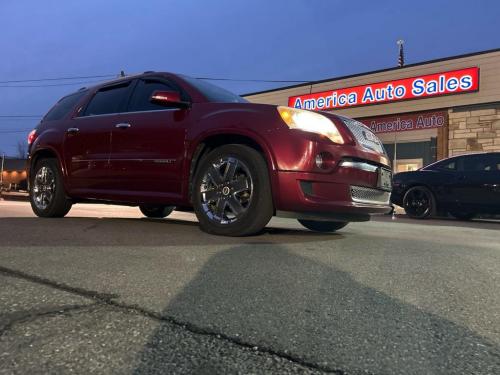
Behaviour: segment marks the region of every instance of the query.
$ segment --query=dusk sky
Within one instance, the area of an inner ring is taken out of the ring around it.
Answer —
[[[406,64],[500,47],[500,1],[372,1],[298,0],[208,1],[196,0],[102,1],[0,0],[0,151],[15,156],[17,140],[24,139],[39,119],[4,116],[41,116],[62,96],[84,86],[93,79],[8,83],[4,81],[117,74],[122,70],[129,74],[150,70],[178,72],[195,76],[243,79],[292,80],[316,80],[392,67],[397,64],[397,38],[405,39]],[[287,84],[238,82],[216,82],[239,94],[282,86]],[[59,85],[68,83],[72,85],[41,87],[18,87],[14,86]]]

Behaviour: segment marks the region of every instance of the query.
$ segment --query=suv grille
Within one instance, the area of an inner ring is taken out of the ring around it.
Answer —
[[[388,205],[390,198],[390,192],[385,191],[376,189],[358,186],[351,186],[351,197],[354,202],[372,204],[381,204]]]
[[[387,155],[382,143],[374,133],[366,126],[360,122],[343,116],[339,116],[352,133],[357,141],[363,148],[371,150],[381,154]]]

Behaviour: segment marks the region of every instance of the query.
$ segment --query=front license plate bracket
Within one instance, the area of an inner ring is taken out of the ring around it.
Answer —
[[[379,168],[378,171],[378,182],[377,184],[378,188],[383,189],[381,190],[391,191],[392,189],[392,175],[391,171],[383,168]]]

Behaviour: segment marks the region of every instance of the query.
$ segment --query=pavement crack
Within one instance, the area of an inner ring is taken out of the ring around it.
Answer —
[[[102,306],[102,304],[94,303],[95,304],[75,305],[64,305],[55,307],[53,306],[30,311],[21,311],[0,315],[0,337],[7,333],[14,325],[31,322],[42,317],[47,317],[51,316],[64,315],[75,311],[79,311],[92,308],[93,309],[97,306]]]
[[[44,278],[28,274],[21,271],[14,270],[1,266],[0,267],[0,273],[1,273],[7,276],[23,279],[34,283],[44,285],[56,289],[81,296],[105,302],[111,301],[111,300],[120,296],[116,294],[112,294],[100,293],[96,291],[91,291],[81,288],[69,286],[65,284],[54,281]]]
[[[90,225],[82,229],[84,230],[81,231],[86,232],[92,230],[98,227],[100,223],[96,223],[91,225]]]
[[[237,346],[247,348],[255,352],[275,356],[287,360],[301,366],[314,370],[318,370],[323,372],[341,375],[346,374],[343,370],[315,363],[295,355],[266,346],[257,345],[246,341],[238,337],[231,336],[217,331],[208,329],[188,322],[182,321],[171,316],[159,314],[142,308],[136,305],[131,305],[125,304],[115,301],[110,301],[108,305],[119,309],[141,315],[160,322],[165,322],[183,329],[194,334],[207,336],[228,342]]]
[[[116,294],[99,293],[95,291],[91,291],[81,288],[73,287],[44,278],[32,275],[19,271],[0,266],[0,273],[12,277],[18,278],[81,296],[94,299],[98,303],[87,305],[81,305],[65,306],[50,310],[41,309],[32,313],[28,313],[10,321],[8,325],[0,326],[0,337],[14,325],[14,324],[36,319],[42,316],[47,316],[67,313],[72,311],[81,310],[88,308],[102,307],[104,305],[127,312],[131,312],[154,320],[171,324],[194,334],[208,336],[244,348],[250,349],[255,352],[275,356],[284,359],[301,366],[314,370],[341,375],[345,375],[345,371],[325,365],[316,363],[287,352],[274,349],[268,346],[257,345],[246,341],[238,337],[231,336],[220,332],[202,327],[192,323],[180,320],[172,316],[160,314],[143,308],[136,305],[130,305],[119,302],[114,299],[120,297]]]

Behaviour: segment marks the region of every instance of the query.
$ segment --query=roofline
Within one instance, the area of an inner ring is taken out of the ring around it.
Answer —
[[[489,53],[500,52],[500,48],[496,48],[494,49],[486,50],[458,55],[415,63],[402,66],[404,67],[394,67],[371,71],[367,72],[348,75],[306,82],[289,86],[285,86],[273,89],[254,92],[239,95],[243,97],[249,96],[273,92],[289,89],[306,86],[310,86],[316,84],[334,81],[338,81],[351,78],[397,70],[403,70],[406,68],[418,66],[462,58],[485,54]]]

